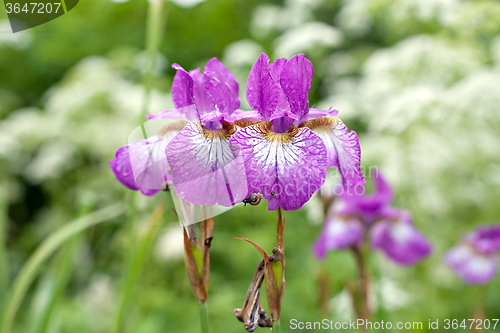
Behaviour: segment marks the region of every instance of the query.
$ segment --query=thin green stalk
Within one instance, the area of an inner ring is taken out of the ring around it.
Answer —
[[[127,214],[125,225],[127,236],[128,242],[126,258],[124,262],[124,267],[123,269],[125,273],[131,264],[134,257],[134,253],[136,253],[137,243],[136,221],[137,217],[136,197],[139,191],[129,191],[128,205]]]
[[[135,285],[140,272],[147,252],[152,242],[153,237],[158,227],[160,219],[164,211],[164,207],[160,202],[153,212],[148,227],[147,232],[140,240],[137,248],[131,261],[126,274],[125,282],[122,289],[120,301],[117,314],[111,332],[116,333],[122,332],[124,319],[128,305],[129,305],[134,285]]]
[[[273,333],[277,333],[281,332],[281,328],[280,319],[276,319],[278,320],[273,321],[272,331]]]
[[[59,248],[75,235],[91,227],[115,218],[125,211],[125,207],[122,203],[118,203],[102,209],[85,216],[72,221],[66,224],[50,235],[37,249],[31,256],[21,270],[13,284],[12,289],[12,295],[7,304],[0,333],[10,333],[14,319],[27,290],[37,275],[44,262]]]
[[[208,311],[207,302],[203,302],[205,303],[199,303],[199,312],[200,316],[201,332],[203,333],[207,333],[209,332],[208,317]]]
[[[7,246],[6,242],[7,226],[7,219],[8,197],[7,195],[8,191],[8,185],[7,181],[3,181],[0,185],[0,251],[0,300],[4,300],[7,292],[9,280],[9,273],[7,255]],[[2,305],[0,302],[0,310],[2,309]]]
[[[143,80],[144,88],[144,94],[141,114],[140,115],[140,122],[144,138],[148,138],[143,125],[144,115],[149,112],[149,107],[153,80],[154,76],[153,70],[156,64],[157,54],[162,38],[163,27],[165,22],[164,17],[166,17],[164,10],[164,0],[151,0],[149,3],[146,31],[146,52],[145,71]]]
[[[358,319],[362,319],[366,320],[370,318],[371,312],[368,301],[368,290],[369,284],[364,247],[356,245],[353,245],[351,249],[355,257],[358,269],[358,277],[357,290],[353,294],[354,299],[353,302],[355,310],[357,313]],[[357,299],[356,294],[360,292],[359,299]],[[362,332],[366,330],[362,328]]]

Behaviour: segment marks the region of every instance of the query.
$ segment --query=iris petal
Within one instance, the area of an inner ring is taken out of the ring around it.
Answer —
[[[300,123],[308,121],[312,119],[323,117],[333,117],[337,115],[338,114],[338,110],[334,110],[331,108],[328,110],[322,110],[313,108],[309,108],[309,111],[297,121],[296,125],[300,124]]]
[[[215,104],[212,98],[205,89],[204,82],[204,78],[203,80],[204,75],[200,73],[200,68],[193,69],[189,73],[193,81],[193,94],[194,102],[197,108],[200,115],[202,115],[212,111],[216,110]]]
[[[360,167],[361,152],[357,135],[355,131],[350,131],[344,123],[337,117],[321,117],[307,122],[305,126],[314,131],[323,141],[327,149],[328,159],[328,165],[338,167],[343,178],[343,182],[346,187],[365,182]]]
[[[177,64],[173,64],[172,68],[176,69],[177,71],[174,77],[172,87],[172,100],[176,110],[194,104],[193,93],[193,80],[190,74]]]
[[[428,241],[415,227],[412,223],[410,213],[406,211],[400,211],[400,216],[398,220],[382,220],[375,224],[371,229],[371,244],[373,248],[380,249],[390,258],[400,264],[407,265],[414,264],[428,255],[429,255],[432,249],[431,245]]]
[[[232,112],[240,107],[239,90],[238,82],[232,73],[216,58],[211,58],[205,66],[203,77],[203,83],[206,91],[212,99],[220,112],[230,115]]]
[[[286,62],[280,74],[280,84],[286,96],[292,112],[300,118],[308,112],[309,103],[308,100],[308,95],[311,85],[313,73],[313,65],[302,53],[294,56]]]
[[[270,64],[270,73],[272,77],[273,80],[278,83],[280,80],[281,72],[287,60],[286,58],[279,58]]]
[[[172,171],[173,183],[179,195],[185,200],[193,204],[211,206],[218,204],[228,207],[240,202],[247,196],[248,190],[245,174],[245,168],[243,162],[243,157],[239,154],[238,147],[229,141],[230,136],[234,133],[235,129],[232,125],[224,122],[224,128],[214,131],[204,129],[199,122],[190,122],[184,128],[168,145],[165,152]]]
[[[294,126],[287,132],[279,134],[272,131],[272,124],[268,122],[263,122],[258,124],[240,129],[232,136],[231,141],[238,145],[244,157],[248,184],[249,193],[255,192],[260,193],[269,201],[269,210],[275,210],[280,206],[285,210],[295,210],[300,208],[325,181],[327,170],[326,148],[320,138],[307,128],[298,129]]]
[[[124,146],[118,149],[114,159],[110,161],[110,166],[116,177],[122,184],[131,189],[135,190],[139,190],[146,195],[153,195],[161,189],[165,187],[165,183],[167,180],[167,174],[166,159],[160,154],[162,147],[166,146],[166,141],[156,136]]]
[[[487,256],[481,255],[475,252],[471,245],[465,243],[454,247],[447,252],[444,257],[444,260],[448,266],[454,270],[467,284],[483,284],[489,282],[496,274],[498,267],[498,258],[494,255]]]
[[[348,247],[357,244],[363,240],[364,227],[361,221],[353,217],[346,217],[344,218],[337,215],[330,215],[326,220],[322,231],[318,239],[313,246],[313,252],[318,258],[322,259],[326,256],[326,252],[330,250]]]
[[[159,130],[158,135],[129,144],[118,149],[115,155],[115,158],[110,161],[110,166],[117,179],[125,186],[133,190],[139,190],[146,195],[153,195],[161,189],[166,189],[166,182],[170,180],[169,168],[164,151],[166,146],[185,125],[186,121],[180,120],[174,122],[167,124]]]
[[[262,53],[261,54],[257,61],[253,65],[248,78],[246,90],[246,95],[248,103],[254,110],[258,111],[265,120],[269,120],[276,109],[278,105],[280,93],[283,94],[278,84],[272,78],[270,69],[269,60],[266,54]]]

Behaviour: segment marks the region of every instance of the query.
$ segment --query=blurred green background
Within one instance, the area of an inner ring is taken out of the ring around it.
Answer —
[[[369,258],[374,312],[372,321],[422,321],[426,329],[428,320],[465,319],[473,317],[479,293],[486,293],[486,318],[500,318],[500,276],[484,288],[465,286],[441,261],[444,252],[480,224],[500,221],[500,1],[486,0],[297,0],[277,1],[207,0],[203,2],[180,0],[164,3],[163,37],[156,57],[149,112],[156,113],[172,106],[170,90],[174,72],[170,66],[175,62],[187,69],[203,66],[212,56],[220,58],[239,80],[242,108],[249,109],[243,93],[249,69],[262,50],[273,59],[304,52],[316,68],[309,102],[320,108],[337,108],[343,121],[360,135],[363,167],[378,166],[396,190],[395,206],[412,210],[415,224],[434,244],[434,253],[415,267],[399,267],[377,252]],[[131,267],[137,275],[124,316],[124,332],[199,332],[198,309],[188,281],[182,257],[182,235],[167,192],[149,198],[128,190],[116,181],[108,165],[118,147],[126,145],[129,133],[140,124],[144,94],[147,1],[81,1],[71,12],[49,23],[12,35],[5,11],[0,11],[0,222],[0,302],[4,311],[20,271],[46,238],[75,219],[121,201],[128,209],[113,206],[104,222],[83,231],[55,250],[29,284],[14,321],[13,332],[111,332],[126,282],[131,256],[144,251],[143,268]],[[318,321],[326,317],[340,322],[354,317],[346,285],[357,276],[353,257],[346,251],[331,252],[323,263],[311,255],[311,246],[321,228],[324,212],[315,197],[302,210],[286,213],[287,284],[282,313],[282,331],[289,332],[289,320]],[[248,237],[270,252],[275,241],[276,213],[266,211],[266,205],[238,207],[216,217],[208,307],[212,332],[244,332],[243,325],[234,318],[232,310],[241,306],[260,257],[255,248],[233,237]],[[141,248],[135,240],[143,238],[152,210],[160,200],[168,206],[153,234],[149,246]]]

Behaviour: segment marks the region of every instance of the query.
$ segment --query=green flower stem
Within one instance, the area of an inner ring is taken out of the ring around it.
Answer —
[[[358,269],[358,286],[360,294],[360,302],[359,306],[355,308],[359,319],[363,319],[365,320],[369,319],[371,310],[370,311],[368,300],[368,290],[369,286],[368,275],[366,267],[366,254],[363,247],[357,245],[350,247],[355,257]],[[363,328],[362,331],[366,331]]]
[[[278,320],[273,321],[272,331],[273,333],[277,333],[281,332],[281,328],[280,319],[276,319]]]
[[[207,333],[209,332],[208,317],[208,309],[207,302],[203,302],[205,303],[199,303],[199,312],[200,316],[201,332],[203,333]]]
[[[149,109],[153,78],[154,76],[153,70],[156,64],[157,55],[161,40],[162,40],[165,13],[164,12],[164,0],[151,0],[149,3],[146,31],[146,52],[145,71],[143,80],[144,88],[144,94],[141,114],[140,115],[140,122],[144,138],[147,138],[144,126],[142,125],[144,121],[144,115],[148,113]]]
[[[137,247],[133,254],[133,258],[130,260],[130,264],[127,271],[124,284],[121,293],[121,299],[119,305],[117,314],[111,332],[116,333],[122,332],[122,330],[125,314],[132,294],[133,288],[136,283],[144,261],[145,256],[149,249],[156,231],[159,225],[159,221],[164,211],[164,207],[160,201],[153,212],[145,235],[140,239]]]
[[[75,235],[93,226],[110,220],[125,212],[125,207],[122,203],[118,203],[72,221],[66,224],[48,237],[37,249],[31,256],[21,270],[12,287],[12,295],[7,304],[3,322],[0,331],[2,333],[10,333],[18,309],[28,289],[46,260],[59,248]]]

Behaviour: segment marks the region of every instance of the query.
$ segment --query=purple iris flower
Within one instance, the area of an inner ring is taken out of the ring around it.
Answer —
[[[392,190],[380,173],[375,180],[375,192],[369,195],[355,191],[349,187],[330,208],[322,232],[313,247],[313,252],[320,260],[326,256],[326,251],[354,246],[362,246],[365,237],[369,236],[372,249],[380,249],[392,260],[403,265],[412,265],[429,255],[432,249],[431,245],[427,239],[417,230],[412,221],[411,214],[405,210],[393,208],[391,204],[393,195]],[[366,185],[358,185],[358,187]]]
[[[162,129],[158,135],[120,148],[110,165],[118,180],[131,189],[139,189],[146,195],[155,194],[167,182],[172,184],[183,199],[193,204],[211,206],[216,204],[231,206],[250,197],[252,193],[261,193],[269,202],[269,209],[274,210],[281,206],[285,210],[299,209],[324,182],[328,166],[339,167],[345,186],[353,186],[364,182],[360,167],[360,149],[356,133],[350,130],[336,117],[337,111],[309,108],[308,96],[313,72],[312,64],[301,53],[288,60],[281,58],[269,65],[269,58],[263,53],[251,69],[246,89],[248,101],[254,111],[240,111],[238,83],[230,71],[215,57],[206,64],[203,75],[198,68],[189,72],[174,63],[173,68],[177,70],[172,87],[172,97],[175,108],[155,115],[148,115],[148,119],[182,119],[182,127],[168,130]]]
[[[268,56],[262,53],[251,69],[248,79],[246,90],[247,99],[250,105],[261,117],[261,122],[240,129],[231,137],[231,142],[237,144],[244,157],[249,194],[254,192],[262,194],[269,202],[269,210],[274,210],[281,206],[285,210],[295,210],[300,208],[325,181],[328,166],[335,166],[339,168],[346,186],[365,182],[360,169],[360,150],[357,136],[354,131],[349,132],[346,126],[336,117],[337,111],[327,110],[309,109],[308,95],[313,75],[313,67],[310,61],[301,53],[288,60],[281,58],[270,64]]]
[[[454,270],[465,283],[470,284],[484,284],[490,281],[495,275],[497,271],[500,252],[500,224],[487,226],[485,225],[479,227],[477,230],[464,236],[460,243],[448,251],[444,256],[444,260],[447,265]]]
[[[158,117],[174,118],[186,117],[190,122],[170,141],[165,150],[172,174],[173,185],[181,197],[192,204],[210,206],[217,204],[225,206],[231,206],[244,200],[248,196],[247,182],[243,158],[238,146],[230,141],[231,136],[240,128],[234,122],[245,119],[254,121],[260,117],[256,112],[246,112],[238,109],[240,105],[238,82],[230,71],[216,58],[212,58],[205,66],[204,73],[200,74],[199,69],[188,72],[177,65],[172,66],[177,70],[173,84],[172,93],[175,110],[167,110]]]
[[[172,67],[177,70],[172,87],[172,97],[175,108],[155,115],[147,115],[148,119],[180,119],[175,122],[165,125],[157,135],[119,148],[114,159],[110,161],[110,166],[118,180],[130,189],[139,190],[146,195],[152,195],[164,188],[167,182],[172,182],[180,196],[191,203],[211,206],[217,204],[230,206],[243,200],[247,195],[247,189],[243,159],[238,153],[238,148],[229,142],[230,137],[236,130],[236,126],[230,123],[242,119],[258,119],[259,115],[255,112],[239,110],[238,83],[230,71],[218,59],[214,58],[207,63],[203,75],[198,68],[189,73],[175,63]]]

